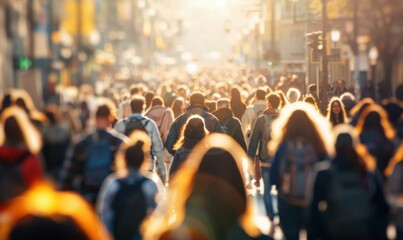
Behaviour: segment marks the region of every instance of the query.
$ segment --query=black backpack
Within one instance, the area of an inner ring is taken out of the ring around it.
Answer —
[[[351,171],[340,171],[333,165],[329,170],[331,176],[331,183],[329,187],[329,193],[326,200],[326,209],[324,212],[324,222],[327,232],[335,239],[359,239],[369,234],[369,223],[372,215],[371,208],[370,192],[366,189],[361,177],[357,172]],[[371,180],[370,175],[367,179]],[[371,181],[369,181],[370,185],[371,187]]]
[[[129,136],[134,130],[138,130],[143,131],[148,134],[148,133],[145,127],[148,123],[149,120],[145,119],[146,120],[144,124],[142,122],[143,119],[133,118],[129,118],[124,121],[126,121],[125,126],[125,130],[124,134],[127,136]]]
[[[124,240],[134,240],[141,239],[139,228],[142,222],[147,215],[147,204],[146,197],[142,189],[143,184],[149,179],[143,177],[137,181],[131,182],[126,179],[118,179],[120,187],[115,196],[112,202],[112,207],[114,215],[113,228],[113,234],[115,239]]]
[[[9,164],[0,161],[0,204],[5,203],[15,197],[20,195],[27,189],[27,185],[23,177],[20,166],[27,158],[30,154],[27,150],[18,160],[14,162]]]

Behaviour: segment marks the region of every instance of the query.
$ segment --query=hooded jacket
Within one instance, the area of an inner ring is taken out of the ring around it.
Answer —
[[[150,118],[151,119],[156,123],[161,135],[162,141],[165,142],[168,134],[169,129],[171,126],[174,120],[174,116],[172,110],[168,108],[166,108],[160,105],[156,106],[154,106],[149,109],[144,115]]]

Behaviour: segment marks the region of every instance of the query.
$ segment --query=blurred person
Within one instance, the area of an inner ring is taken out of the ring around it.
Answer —
[[[79,97],[81,114],[80,115],[81,124],[84,130],[85,129],[90,129],[93,127],[95,119],[94,119],[96,108],[96,101],[93,88],[88,84],[84,84],[80,86],[80,92]]]
[[[107,232],[91,208],[81,197],[74,193],[68,192],[57,192],[53,186],[48,183],[41,182],[29,188],[29,190],[19,197],[14,199],[0,215],[0,239],[19,240],[35,240],[39,239],[44,240],[52,240],[56,239],[61,240],[107,240],[111,239]]]
[[[209,132],[215,132],[224,133],[224,132],[219,121],[213,114],[209,113],[207,108],[205,104],[205,97],[203,93],[197,91],[190,94],[190,105],[187,109],[185,113],[176,118],[171,127],[168,134],[168,137],[165,143],[165,146],[169,152],[173,155],[176,153],[173,147],[179,139],[180,132],[183,127],[189,118],[193,115],[197,115],[201,116],[204,120],[206,127]]]
[[[46,114],[48,120],[48,124],[44,125],[42,129],[43,141],[43,145],[42,152],[47,168],[47,172],[53,179],[58,180],[58,178],[63,166],[63,161],[66,155],[68,149],[72,141],[72,129],[67,123],[63,121],[61,113],[56,105],[48,105],[45,111],[45,116]]]
[[[314,169],[317,162],[323,161],[333,154],[333,148],[331,131],[329,122],[317,112],[311,104],[301,102],[291,104],[282,110],[278,118],[273,122],[272,129],[272,140],[269,144],[269,154],[273,156],[270,172],[270,184],[274,185],[278,192],[278,212],[280,220],[280,224],[286,239],[299,239],[300,230],[306,229],[309,234],[309,220],[308,216],[311,197],[308,190],[312,188]]]
[[[240,120],[241,120],[244,113],[246,109],[246,105],[242,99],[241,93],[239,89],[240,88],[235,87],[231,89],[230,107],[233,112],[234,116]]]
[[[217,108],[217,105],[215,100],[207,100],[205,103],[209,113],[210,113],[214,112]]]
[[[340,99],[343,103],[345,107],[346,114],[348,118],[350,117],[350,113],[352,109],[355,105],[356,104],[354,95],[349,92],[344,92],[340,97]]]
[[[157,124],[163,143],[165,143],[168,133],[169,129],[172,124],[174,120],[174,116],[173,112],[170,108],[166,108],[164,104],[164,100],[160,97],[156,96],[152,99],[151,106],[147,111],[143,114],[153,120]]]
[[[12,92],[12,104],[20,107],[27,113],[29,118],[34,125],[36,127],[40,130],[41,127],[45,124],[46,120],[46,118],[44,114],[37,110],[31,97],[28,92],[22,89],[14,89]]]
[[[250,139],[255,123],[257,119],[263,112],[267,107],[267,104],[265,100],[265,97],[267,93],[264,89],[260,88],[256,90],[255,100],[252,105],[248,106],[245,111],[244,115],[243,115],[241,120],[242,126],[243,131],[245,135],[245,139],[247,143],[247,145],[249,145]]]
[[[131,114],[132,114],[130,105],[130,101],[132,96],[139,95],[141,94],[141,88],[134,84],[130,86],[130,96],[124,101],[119,104],[117,115],[117,119],[120,120],[125,118]]]
[[[188,90],[187,86],[183,85],[182,85],[180,86],[179,86],[176,92],[177,92],[177,96],[180,97],[184,98],[182,99],[187,99],[188,97]]]
[[[395,135],[396,137],[395,131],[390,123],[388,119],[387,113],[378,105],[374,104],[366,108],[361,115],[358,121],[356,128],[360,138],[360,142],[365,145],[370,153],[375,157],[377,164],[377,169],[383,174],[387,166],[394,153],[396,146],[394,145]]]
[[[286,96],[282,90],[276,90],[275,92],[280,98],[280,103],[279,108],[281,109],[288,105],[289,103],[289,102]]]
[[[105,104],[101,104],[98,108],[95,115],[96,119],[96,129],[77,143],[67,157],[61,177],[61,186],[63,190],[74,190],[78,192],[92,204],[94,205],[101,185],[105,178],[112,172],[115,155],[121,143],[125,140],[125,136],[118,133],[111,128],[111,124],[114,119],[111,111],[112,107],[107,101]]]
[[[202,140],[194,149],[189,157],[189,159],[176,174],[171,183],[167,203],[160,212],[156,212],[144,225],[144,233],[145,239],[229,239],[233,240],[242,239],[271,239],[263,234],[257,223],[257,216],[252,207],[252,201],[247,196],[246,187],[248,179],[247,169],[243,169],[244,162],[247,157],[236,142],[231,138],[223,134],[212,133]]]
[[[361,92],[361,99],[368,98],[370,98],[374,100],[376,99],[375,96],[375,88],[374,84],[372,80],[366,80],[364,84],[364,86]]]
[[[301,94],[299,90],[295,88],[290,88],[287,92],[287,98],[288,98],[290,103],[294,103],[298,101],[299,101],[299,100],[301,96]]]
[[[175,153],[169,173],[170,179],[173,177],[180,167],[187,159],[192,150],[198,142],[202,139],[210,132],[205,128],[204,119],[197,115],[192,115],[187,121],[182,130],[180,138],[174,147]]]
[[[3,111],[0,117],[0,190],[0,211],[12,199],[22,194],[30,187],[44,179],[44,174],[41,162],[38,155],[42,146],[41,135],[28,118],[27,114],[19,107],[15,106],[10,106]]]
[[[145,105],[145,97],[138,95],[136,95],[131,98],[130,105],[132,114],[125,118],[121,120],[115,125],[114,129],[119,132],[128,136],[135,130],[140,130],[145,132],[150,137],[151,141],[151,149],[150,153],[152,162],[150,166],[152,171],[156,170],[155,171],[161,178],[164,183],[166,179],[166,171],[165,162],[164,147],[158,127],[156,123],[150,118],[144,115]]]
[[[130,136],[130,140],[121,146],[116,157],[116,172],[110,175],[103,184],[97,202],[97,210],[102,221],[110,233],[115,239],[124,240],[142,239],[140,232],[140,224],[157,207],[156,197],[158,192],[158,188],[149,173],[150,165],[149,155],[151,142],[147,134],[140,131],[135,131]]]
[[[302,100],[305,102],[312,104],[314,107],[318,112],[319,114],[320,112],[320,110],[314,97],[310,94],[309,94]]]
[[[388,216],[389,208],[385,199],[382,180],[376,172],[376,162],[363,145],[359,144],[358,137],[353,128],[348,125],[341,124],[334,128],[336,140],[335,146],[336,150],[336,157],[330,162],[326,162],[320,163],[313,190],[313,200],[311,206],[311,235],[309,239],[387,239],[386,230],[388,223]]]
[[[332,97],[328,105],[327,114],[326,119],[331,123],[333,127],[339,124],[343,124],[347,123],[347,118],[343,103],[342,103],[338,97]]]
[[[185,100],[181,97],[177,97],[173,102],[171,108],[174,114],[174,118],[176,119],[177,118],[182,114],[185,112]]]
[[[334,81],[332,84],[331,88],[329,90],[329,96],[332,97],[339,97],[341,94],[341,90],[339,85],[339,81]]]
[[[247,151],[247,147],[243,132],[241,123],[239,119],[235,117],[233,112],[231,108],[230,107],[230,102],[231,101],[226,98],[220,98],[217,102],[217,110],[212,113],[218,118],[222,127],[226,134],[230,136],[246,151]]]
[[[370,98],[366,98],[361,100],[351,109],[350,114],[351,118],[350,121],[350,125],[355,126],[356,126],[360,117],[367,107],[371,106],[376,103]]]
[[[12,92],[13,90],[12,89],[5,93],[5,94],[2,98],[0,108],[0,116],[2,112],[7,108],[11,106],[12,106],[13,102],[12,101]]]
[[[249,147],[247,152],[249,159],[256,159],[255,164],[255,172],[256,180],[260,182],[260,177],[263,178],[264,190],[264,198],[265,202],[266,210],[271,221],[273,221],[274,217],[274,212],[273,210],[270,192],[271,190],[271,186],[269,176],[272,156],[269,155],[268,150],[268,144],[271,140],[272,124],[277,117],[279,113],[279,108],[280,100],[279,96],[275,93],[271,93],[266,97],[267,101],[267,108],[260,117],[259,116],[254,127],[250,141]]]
[[[144,94],[146,107],[145,106],[146,112],[151,106],[152,101],[155,96],[155,93],[153,92],[147,92]]]
[[[403,144],[400,145],[385,171],[387,178],[385,190],[387,197],[389,203],[391,208],[391,219],[396,228],[396,240],[403,240],[403,178]]]
[[[312,98],[313,96],[315,100],[320,109],[321,109],[321,103],[317,93],[317,88],[316,84],[310,84],[308,87],[308,94],[312,95]]]

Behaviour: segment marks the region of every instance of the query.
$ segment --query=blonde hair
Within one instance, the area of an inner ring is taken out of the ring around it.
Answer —
[[[4,130],[6,120],[10,118],[14,118],[18,125],[18,127],[22,134],[23,139],[21,139],[27,149],[33,154],[38,154],[41,149],[42,145],[41,136],[39,132],[31,122],[28,117],[27,113],[19,107],[15,106],[11,106],[3,110],[5,111],[1,114],[0,121],[2,125],[0,132],[0,145],[4,145],[4,144],[7,139],[5,139],[5,128]]]
[[[213,133],[208,135],[199,142],[188,157],[191,161],[186,161],[171,181],[171,185],[168,191],[168,198],[166,204],[160,208],[160,211],[156,211],[143,225],[144,239],[160,239],[164,233],[171,229],[176,229],[183,221],[186,215],[186,211],[185,206],[188,198],[191,194],[196,175],[203,158],[207,152],[213,148],[218,148],[227,151],[234,159],[245,187],[251,181],[252,169],[252,164],[245,153],[236,141],[224,134],[217,133]],[[261,232],[253,218],[255,213],[252,207],[250,199],[246,197],[246,209],[240,217],[239,222],[248,235],[253,236],[258,236]]]

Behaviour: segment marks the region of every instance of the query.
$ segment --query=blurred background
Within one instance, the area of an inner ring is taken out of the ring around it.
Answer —
[[[265,74],[273,85],[278,75],[295,74],[307,84],[316,83],[323,79],[329,83],[338,80],[345,80],[347,87],[358,88],[369,78],[384,89],[389,96],[397,84],[403,81],[403,26],[403,2],[399,0],[372,1],[366,0],[146,0],[0,0],[0,42],[0,96],[7,88],[16,87],[27,89],[37,102],[46,101],[48,95],[59,86],[79,85],[86,83],[94,86],[105,78],[111,78],[115,81],[127,81],[133,79],[140,70],[181,66],[191,63],[236,63],[252,72]],[[189,65],[191,71],[194,65]]]

